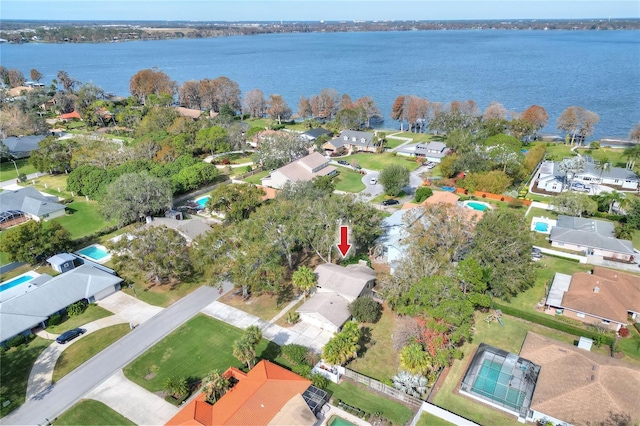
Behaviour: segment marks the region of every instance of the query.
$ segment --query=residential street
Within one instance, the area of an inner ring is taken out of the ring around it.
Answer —
[[[90,391],[137,357],[146,350],[208,305],[219,298],[223,292],[215,288],[209,287],[201,287],[156,315],[152,319],[138,327],[118,341],[104,350],[44,392],[27,402],[17,410],[0,420],[0,424],[7,425],[35,425],[46,424],[47,420],[52,421]]]

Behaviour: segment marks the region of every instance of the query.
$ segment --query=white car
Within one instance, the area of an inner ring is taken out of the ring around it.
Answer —
[[[370,184],[372,185],[376,185],[378,181],[377,178],[374,177],[370,179]]]

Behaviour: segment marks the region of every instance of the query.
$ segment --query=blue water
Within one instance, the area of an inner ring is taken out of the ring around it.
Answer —
[[[445,191],[452,192],[454,192],[456,188],[455,187],[451,187],[443,186],[440,188]]]
[[[109,254],[108,252],[96,246],[89,246],[79,251],[79,253],[84,255],[85,256],[95,260],[100,260],[108,256]]]
[[[463,31],[423,31],[356,33],[305,33],[97,44],[3,44],[1,48],[2,65],[8,68],[19,68],[26,76],[33,67],[44,74],[43,82],[49,84],[60,69],[82,82],[93,82],[109,92],[128,96],[130,78],[140,69],[156,67],[165,72],[180,84],[188,80],[226,76],[237,82],[244,93],[258,87],[266,94],[280,93],[295,112],[300,97],[318,94],[322,88],[332,87],[354,99],[367,95],[373,97],[385,118],[387,127],[398,126],[389,117],[394,98],[402,94],[413,94],[438,102],[473,99],[482,110],[492,101],[499,101],[508,110],[521,112],[532,104],[542,105],[549,114],[549,123],[542,133],[556,133],[555,125],[558,117],[568,106],[577,105],[598,113],[601,120],[596,126],[593,138],[608,136],[626,137],[640,115],[640,31]]]
[[[489,207],[483,204],[476,202],[474,202],[470,201],[472,202],[467,202],[466,205],[471,208],[478,211],[484,211],[488,209]]]
[[[210,196],[206,196],[195,200],[196,204],[198,204],[202,210],[203,209],[207,206],[206,205],[207,201],[209,200]]]
[[[534,229],[539,232],[548,232],[549,226],[547,223],[543,222],[536,222],[535,225]]]
[[[10,281],[5,282],[0,285],[0,292],[4,291],[17,286],[23,283],[33,279],[35,277],[32,275],[24,275],[22,276],[17,278]]]

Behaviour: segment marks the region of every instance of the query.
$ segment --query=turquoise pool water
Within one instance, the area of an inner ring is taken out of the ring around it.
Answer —
[[[17,286],[34,278],[36,277],[32,275],[24,275],[9,281],[5,282],[1,284],[0,285],[0,292],[4,291]]]
[[[207,201],[209,200],[210,196],[206,196],[195,200],[195,203],[202,209],[204,209],[206,206]]]
[[[479,372],[475,382],[472,388],[473,392],[493,400],[516,410],[521,408],[525,397],[524,393],[512,388],[509,384],[511,376],[505,372],[501,371],[503,365],[485,359]]]
[[[338,416],[332,416],[328,423],[328,426],[357,426],[352,423]]]
[[[110,255],[109,254],[109,253],[103,249],[97,246],[90,246],[83,249],[78,252],[79,253],[91,259],[96,260],[100,260]]]
[[[466,205],[475,210],[480,211],[484,211],[488,209],[489,207],[481,203],[477,202],[470,201],[466,203]]]
[[[549,226],[547,223],[543,222],[536,222],[535,225],[534,229],[539,232],[548,232]]]

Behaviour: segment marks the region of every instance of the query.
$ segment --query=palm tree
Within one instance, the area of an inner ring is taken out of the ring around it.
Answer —
[[[609,206],[608,213],[612,215],[614,205],[617,203],[620,209],[627,200],[624,193],[613,190],[614,191],[601,193],[598,197],[601,203],[607,203]]]
[[[262,338],[262,334],[261,331],[259,327],[255,325],[251,325],[253,326],[250,326],[245,329],[244,336],[251,345],[256,346],[259,344]]]
[[[640,145],[636,144],[624,149],[623,156],[627,157],[626,168],[628,169],[632,169],[635,167],[635,163],[638,158],[640,158]]]
[[[428,380],[426,377],[419,375],[413,375],[405,371],[401,371],[391,379],[395,388],[405,393],[413,396],[417,398],[422,398],[428,389]]]
[[[215,369],[206,376],[203,391],[206,395],[208,402],[214,403],[228,390],[230,386],[230,382],[227,378],[220,374],[219,370]]]
[[[305,266],[301,266],[292,274],[292,279],[294,286],[303,291],[304,298],[306,301],[306,296],[311,288],[315,286],[317,282],[317,277],[313,271],[313,270]]]
[[[175,398],[178,399],[188,393],[188,387],[186,378],[182,377],[174,376],[173,377],[167,378],[164,383],[164,390],[170,394]]]
[[[248,370],[252,368],[252,364],[255,358],[256,354],[254,345],[252,345],[250,341],[243,336],[243,337],[235,341],[233,345],[233,355],[241,362],[247,365]]]
[[[634,231],[633,227],[630,224],[626,223],[622,225],[620,225],[615,227],[615,237],[619,239],[626,240],[631,240],[633,237]]]
[[[611,164],[608,159],[609,158],[605,157],[597,164],[596,164],[595,168],[600,171],[600,183],[602,183],[602,177],[604,173],[605,172],[610,170],[611,168]]]
[[[424,351],[423,347],[418,343],[411,343],[401,349],[400,356],[400,365],[402,369],[412,374],[426,375],[432,367],[431,359],[428,352]]]

